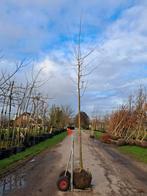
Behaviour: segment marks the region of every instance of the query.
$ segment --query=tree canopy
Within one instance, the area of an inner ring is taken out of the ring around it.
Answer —
[[[89,117],[85,112],[81,111],[80,114],[81,124],[81,128],[86,129],[90,128],[89,127],[90,120]],[[75,124],[77,128],[78,126],[78,113],[75,117]]]

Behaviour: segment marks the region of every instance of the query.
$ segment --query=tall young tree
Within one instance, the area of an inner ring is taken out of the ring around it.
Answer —
[[[78,124],[79,142],[79,154],[80,168],[83,169],[83,161],[82,144],[82,139],[81,122],[81,98],[84,94],[87,87],[87,82],[85,81],[85,77],[92,73],[92,71],[96,68],[94,67],[93,67],[89,69],[90,63],[89,61],[88,63],[88,58],[95,50],[95,48],[93,48],[87,52],[82,52],[86,49],[82,50],[81,43],[82,45],[82,23],[80,19],[80,21],[79,30],[77,44],[74,50],[75,55],[74,53],[76,63],[77,83],[78,105]]]

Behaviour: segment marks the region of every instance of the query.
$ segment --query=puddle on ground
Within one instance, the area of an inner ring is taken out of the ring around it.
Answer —
[[[0,180],[0,196],[2,196],[6,195],[10,192],[15,191],[13,190],[17,190],[24,187],[25,185],[25,174],[20,172],[20,173],[11,174],[5,177]]]

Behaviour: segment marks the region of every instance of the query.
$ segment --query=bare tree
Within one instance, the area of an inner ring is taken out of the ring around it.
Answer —
[[[126,142],[142,143],[145,139],[147,135],[147,123],[146,104],[147,100],[146,99],[146,93],[144,89],[142,88],[140,88],[134,97],[130,96],[127,104],[123,105],[117,110],[110,115],[109,124],[109,129],[110,133],[113,136],[124,139]]]
[[[51,127],[60,128],[64,128],[66,126],[70,125],[72,116],[73,115],[73,111],[71,107],[67,105],[65,106],[60,106],[52,105],[52,108],[51,106],[49,114],[50,118],[50,123]]]
[[[31,135],[46,132],[45,125],[45,118],[47,117],[48,103],[48,97],[45,96],[38,92],[40,87],[42,86],[44,82],[38,80],[40,74],[42,70],[38,70],[37,74],[32,73],[32,81],[28,80],[20,85],[16,78],[14,83],[14,75],[22,68],[24,64],[22,63],[18,65],[17,64],[16,69],[13,73],[9,74],[5,72],[1,72],[0,89],[0,105],[1,109],[0,130],[0,147],[6,147],[16,145],[21,145],[23,141],[21,140],[20,136],[22,135],[26,136],[27,135]]]
[[[28,66],[28,63],[25,63],[25,60],[23,60],[17,63],[16,64],[13,72],[8,74],[7,75],[6,70],[4,73],[1,69],[0,82],[0,88],[2,88],[2,86],[12,79],[20,69],[24,68],[27,64]]]
[[[86,83],[85,77],[92,73],[93,71],[96,67],[89,68],[91,64],[91,61],[88,61],[88,57],[95,51],[95,48],[90,49],[87,53],[83,52],[81,45],[82,45],[82,23],[80,19],[79,31],[78,36],[77,45],[74,49],[74,55],[76,63],[77,82],[77,88],[78,96],[77,94],[78,100],[78,124],[79,142],[79,154],[80,168],[83,169],[83,161],[82,144],[82,139],[81,122],[81,115],[80,117],[81,111],[81,98],[84,94],[86,90],[87,86],[87,81]]]

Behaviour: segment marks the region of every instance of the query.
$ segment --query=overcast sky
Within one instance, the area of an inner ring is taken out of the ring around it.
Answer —
[[[82,18],[82,50],[84,53],[95,47],[95,50],[86,62],[90,62],[89,68],[95,67],[94,71],[85,79],[88,83],[86,92],[82,99],[82,109],[91,115],[95,111],[103,114],[109,112],[127,99],[128,95],[132,94],[141,84],[147,86],[147,1],[145,0],[64,0],[0,0],[0,48],[4,56],[0,66],[4,66],[8,68],[12,64],[19,60],[26,58],[34,62],[35,70],[43,68],[41,77],[45,79],[49,78],[49,80],[43,89],[44,92],[55,98],[51,103],[62,104],[70,104],[76,110],[76,86],[73,80],[75,80],[75,73],[73,67],[74,63],[73,48],[75,46],[79,29],[80,18]],[[29,69],[28,67],[17,77],[22,78]]]

